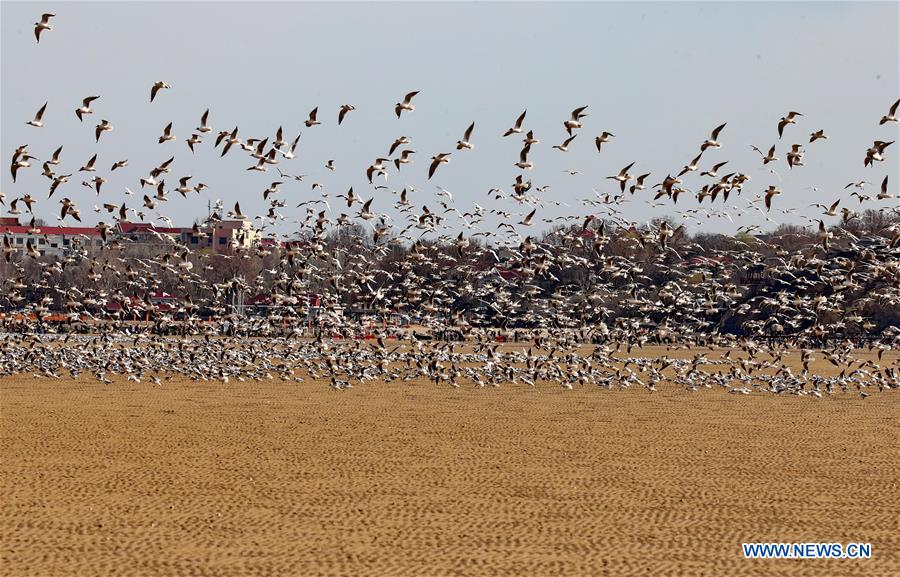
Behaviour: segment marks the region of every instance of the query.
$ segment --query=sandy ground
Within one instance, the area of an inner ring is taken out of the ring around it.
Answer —
[[[643,576],[900,575],[900,391],[874,393],[865,400],[853,393],[821,399],[763,395],[729,395],[715,389],[692,393],[667,387],[658,392],[516,387],[454,390],[425,383],[363,384],[341,393],[319,383],[252,382],[196,383],[184,379],[152,384],[51,381],[23,377],[0,379],[2,415],[0,533],[0,573],[7,576],[363,576],[531,576],[576,575]],[[872,542],[872,560],[744,560],[741,542]]]

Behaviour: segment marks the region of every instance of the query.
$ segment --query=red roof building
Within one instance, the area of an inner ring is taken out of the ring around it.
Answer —
[[[45,226],[35,227],[7,224],[14,219],[4,218],[0,226],[0,235],[9,237],[13,247],[25,252],[30,242],[41,255],[64,256],[67,251],[74,248],[100,247],[103,243],[99,229],[92,227],[67,227]]]

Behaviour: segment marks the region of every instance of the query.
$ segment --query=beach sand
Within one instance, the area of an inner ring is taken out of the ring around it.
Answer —
[[[829,398],[727,394],[719,389],[690,392],[662,384],[658,393],[550,386],[453,389],[424,382],[362,384],[336,392],[323,383],[254,382],[204,383],[178,378],[157,385],[119,380],[108,386],[86,378],[53,381],[21,376],[0,379],[2,502],[0,509],[0,573],[7,576],[512,576],[645,576],[900,575],[900,392],[875,392],[865,400],[853,392]],[[741,542],[808,542],[872,542],[870,560],[745,560]]]

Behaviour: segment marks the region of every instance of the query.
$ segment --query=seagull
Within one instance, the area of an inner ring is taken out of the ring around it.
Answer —
[[[340,107],[339,111],[338,120],[338,125],[342,125],[341,124],[344,118],[348,112],[356,110],[355,106],[349,104],[345,104]]]
[[[83,121],[83,114],[91,114],[94,112],[90,107],[91,103],[96,100],[100,98],[100,96],[90,96],[83,99],[83,105],[75,110],[76,115],[80,121]]]
[[[885,176],[881,184],[880,191],[876,198],[879,200],[884,200],[894,198],[894,195],[888,194],[888,176]]]
[[[677,176],[681,176],[689,172],[697,171],[699,168],[699,162],[702,155],[702,150],[701,153],[692,160],[689,164],[684,166]]]
[[[228,216],[232,217],[237,220],[245,220],[246,216],[242,213],[238,202],[236,202],[234,206],[233,212],[228,212]]]
[[[407,136],[401,136],[395,140],[392,144],[389,150],[389,155],[392,155],[397,148],[402,145],[406,145],[411,143],[411,141]]]
[[[35,27],[34,32],[36,39],[37,43],[39,43],[41,33],[45,30],[50,30],[54,29],[49,25],[50,18],[56,15],[52,13],[43,13],[40,21],[35,23]]]
[[[378,158],[373,165],[369,166],[366,172],[367,178],[370,184],[372,184],[372,178],[374,174],[382,175],[386,177],[385,167],[383,163],[391,161],[387,158]]]
[[[775,155],[776,146],[774,145],[770,148],[767,154],[764,154],[760,149],[753,145],[750,145],[752,149],[759,153],[763,158],[763,165],[779,160]]]
[[[308,119],[304,123],[307,128],[311,127],[322,123],[316,119],[317,115],[318,107],[316,107],[310,111]]]
[[[43,127],[42,117],[48,104],[46,101],[45,103],[37,112],[33,120],[27,122],[26,124],[36,127]]]
[[[207,133],[212,131],[212,128],[208,124],[209,109],[207,109],[201,117],[201,126],[196,128],[197,131],[203,133]]]
[[[645,189],[644,181],[651,173],[647,173],[637,177],[634,185],[629,188],[630,193],[633,194],[637,191]]]
[[[506,131],[503,136],[505,137],[513,134],[517,134],[523,132],[521,127],[527,112],[527,108],[526,110],[522,112],[515,122],[514,126]]]
[[[191,176],[187,176],[179,178],[179,187],[176,188],[175,191],[180,193],[184,197],[186,198],[187,194],[193,191],[193,188],[187,186],[187,182],[193,177]]]
[[[466,130],[464,134],[463,139],[457,142],[457,150],[466,149],[470,150],[474,148],[474,145],[470,143],[471,136],[475,126],[475,122],[472,122],[470,126]]]
[[[727,123],[723,123],[715,128],[712,132],[710,138],[700,145],[701,154],[708,148],[720,148],[721,144],[717,142],[718,136]]]
[[[59,159],[61,152],[63,148],[61,145],[60,147],[56,149],[52,155],[51,159],[47,161],[47,164],[56,165],[61,164]]]
[[[523,140],[523,145],[530,145],[537,144],[541,141],[534,136],[533,130],[529,130],[526,134],[526,136]]]
[[[813,206],[825,209],[824,215],[833,217],[837,216],[837,208],[841,201],[839,199],[833,203],[830,207],[817,203],[810,205],[810,207],[814,207]]]
[[[151,88],[150,97],[150,102],[154,102],[153,101],[157,94],[161,89],[166,89],[170,88],[168,84],[162,81],[158,81],[153,84]]]
[[[89,160],[86,165],[82,166],[78,171],[86,171],[90,172],[95,170],[94,165],[97,158],[97,154],[94,154]]]
[[[530,145],[526,145],[520,152],[519,159],[514,165],[521,169],[527,170],[531,170],[533,167],[533,163],[527,160],[527,156],[530,150]]]
[[[635,178],[627,172],[636,162],[633,162],[623,168],[617,175],[613,176],[608,176],[607,179],[612,179],[618,181],[620,184],[621,191],[624,192],[626,185],[628,181]]]
[[[163,135],[159,137],[158,143],[161,144],[167,141],[172,141],[176,140],[176,136],[172,132],[172,121],[165,126]]]
[[[802,116],[804,115],[798,112],[792,111],[785,116],[781,117],[779,121],[778,126],[779,139],[781,138],[783,133],[783,129],[789,124],[796,124],[795,118],[798,116]]]
[[[818,237],[823,246],[824,249],[827,253],[828,249],[828,240],[832,237],[832,233],[827,231],[824,222],[821,220],[819,220]]]
[[[884,161],[884,157],[883,154],[885,149],[895,142],[893,141],[874,141],[873,146],[867,150],[864,162],[864,166],[874,166],[874,161]]]
[[[96,142],[99,142],[100,135],[104,132],[113,130],[113,127],[107,120],[103,119],[100,124],[97,125],[95,131]]]
[[[567,132],[571,137],[572,133],[572,130],[577,129],[582,127],[582,122],[581,124],[580,119],[587,116],[584,112],[588,106],[582,106],[572,111],[570,119],[564,122],[564,126]]]
[[[440,164],[445,163],[449,163],[450,161],[449,157],[452,153],[440,153],[432,158],[432,161],[429,168],[428,174],[428,178],[431,179],[437,168]]]
[[[560,151],[565,152],[568,150],[568,145],[578,136],[575,134],[566,139],[561,145],[553,145],[552,148],[560,150]]]
[[[524,226],[531,226],[534,215],[535,217],[536,209],[533,209],[523,220],[518,223]]]
[[[410,155],[415,153],[415,150],[408,149],[404,149],[401,153],[400,157],[394,159],[394,163],[398,171],[400,170],[400,165],[402,164],[411,163],[412,161],[409,157]]]
[[[129,164],[127,159],[123,160],[120,160],[115,162],[112,166],[110,170],[111,172],[116,170],[116,169],[125,167]]]
[[[717,177],[717,171],[725,165],[730,161],[725,161],[716,164],[709,170],[701,172],[701,176]]]
[[[373,200],[374,199],[370,199],[364,203],[362,208],[359,214],[359,216],[365,220],[369,220],[373,219],[376,215],[370,211],[370,207]]]
[[[293,141],[287,152],[281,151],[283,150],[275,149],[280,153],[281,153],[284,158],[289,160],[294,158],[296,149],[302,134],[298,134]]]
[[[412,98],[416,96],[420,91],[414,91],[405,95],[404,99],[402,102],[395,104],[395,112],[399,120],[401,114],[404,110],[411,112],[415,110],[415,107],[411,103]]]
[[[791,169],[795,166],[803,166],[803,156],[804,152],[800,149],[802,145],[798,144],[792,144],[792,150],[788,152],[786,156],[788,164]]]
[[[63,220],[67,215],[71,215],[74,219],[80,222],[81,221],[79,212],[76,208],[73,202],[69,198],[65,198],[59,201],[62,206],[61,210],[60,219]]]
[[[595,138],[595,144],[597,148],[598,152],[601,152],[601,148],[602,144],[607,143],[611,141],[611,137],[615,137],[615,135],[609,132],[605,131],[600,135]]]
[[[824,134],[824,129],[819,130],[814,132],[810,134],[810,138],[809,143],[813,143],[817,140],[830,138]]]
[[[879,125],[882,125],[888,122],[892,122],[897,123],[898,121],[897,110],[898,112],[898,106],[900,106],[900,98],[890,107],[889,113],[881,118]]]
[[[195,134],[191,134],[190,138],[185,140],[186,142],[192,152],[194,152],[193,144],[197,144],[202,143],[202,139],[201,139],[200,135],[193,133]]]
[[[781,192],[778,188],[771,184],[765,192],[765,203],[767,210],[771,210],[771,201],[773,196],[781,194]]]

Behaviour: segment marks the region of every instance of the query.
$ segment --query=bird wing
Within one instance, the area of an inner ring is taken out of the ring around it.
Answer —
[[[464,136],[464,140],[468,142],[471,137],[472,134],[475,126],[475,122],[471,122],[473,123],[466,129]]]

